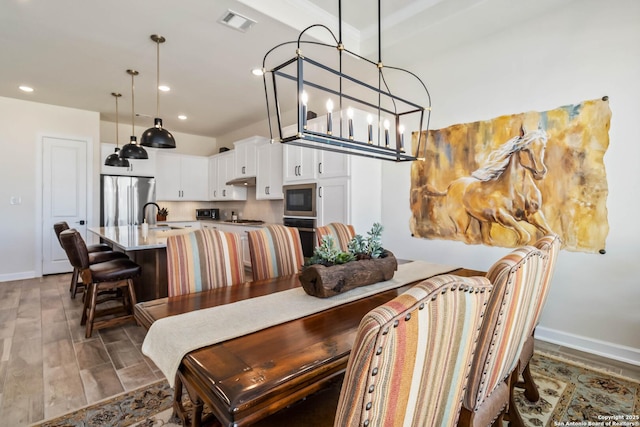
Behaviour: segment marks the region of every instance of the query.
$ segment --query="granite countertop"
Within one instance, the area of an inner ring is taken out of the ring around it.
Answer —
[[[95,227],[89,228],[89,231],[95,234],[115,246],[125,251],[165,248],[167,237],[192,232],[191,228],[171,226],[171,224],[164,225],[159,224],[154,226],[150,226],[147,233],[142,232],[141,226],[125,226]]]

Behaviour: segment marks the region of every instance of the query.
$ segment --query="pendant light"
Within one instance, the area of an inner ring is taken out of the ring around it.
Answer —
[[[120,147],[119,149],[118,118],[118,98],[122,96],[120,93],[111,92],[111,96],[115,97],[116,105],[116,145],[115,149],[113,153],[107,156],[104,163],[106,166],[123,167],[129,167],[129,161],[125,158],[121,158],[119,155]]]
[[[134,77],[140,73],[136,70],[128,69],[127,72],[131,77],[131,89],[132,107],[131,111],[132,123],[132,134],[130,138],[130,142],[124,146],[120,152],[120,157],[127,159],[148,159],[148,154],[144,148],[137,144],[137,139],[135,135],[135,123],[134,119],[135,115],[134,104]]]
[[[157,96],[157,112],[154,121],[154,126],[146,130],[141,137],[141,145],[144,146],[158,148],[176,148],[175,140],[172,134],[167,130],[163,128],[162,119],[159,117],[160,77],[159,56],[160,44],[166,41],[164,37],[154,34],[149,37],[155,42],[157,47],[157,82],[156,86]]]

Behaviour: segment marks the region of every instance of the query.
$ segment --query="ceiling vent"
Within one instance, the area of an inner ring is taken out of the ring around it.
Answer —
[[[217,21],[222,24],[242,32],[245,32],[253,26],[256,22],[256,21],[239,14],[236,12],[229,10]]]

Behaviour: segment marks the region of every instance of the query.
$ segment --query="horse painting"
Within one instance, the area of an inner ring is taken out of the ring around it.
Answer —
[[[518,136],[512,138],[490,154],[485,164],[470,175],[456,179],[450,183],[446,191],[439,191],[426,184],[426,195],[446,197],[445,204],[448,216],[452,220],[456,233],[463,236],[467,244],[473,240],[469,232],[473,219],[479,223],[482,240],[487,244],[492,244],[491,229],[494,223],[513,231],[516,235],[516,245],[528,244],[532,238],[530,232],[521,224],[522,220],[533,225],[545,235],[551,230],[541,209],[543,196],[534,181],[544,179],[547,172],[544,160],[547,137],[546,131],[539,129],[528,132],[522,127]]]

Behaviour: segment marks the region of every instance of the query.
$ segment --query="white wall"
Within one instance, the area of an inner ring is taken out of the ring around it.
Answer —
[[[169,129],[176,141],[176,148],[171,152],[182,154],[187,154],[203,156],[209,156],[218,153],[218,146],[216,138],[176,132]],[[100,142],[116,144],[116,126],[115,122],[100,121]],[[118,129],[119,146],[121,147],[129,142],[132,129],[130,124],[124,124],[120,123]],[[142,134],[148,127],[135,125],[135,133],[139,141]]]
[[[34,249],[39,232],[36,221],[39,215],[40,202],[37,197],[38,182],[40,153],[38,153],[39,141],[43,136],[67,137],[90,140],[94,145],[93,151],[95,155],[99,137],[99,113],[0,97],[0,170],[0,281],[31,277],[38,271],[40,260]],[[21,204],[11,205],[9,200],[13,196],[21,198]],[[93,194],[97,194],[99,182],[94,181],[90,189]],[[97,214],[97,207],[93,212],[93,219]],[[93,170],[98,166],[96,157]]]
[[[612,114],[609,148],[604,158],[609,188],[607,203],[610,229],[605,255],[598,255],[561,251],[548,301],[537,332],[538,338],[640,364],[640,277],[634,269],[640,259],[640,231],[638,189],[640,182],[640,145],[637,128],[640,109],[640,2],[633,0],[617,0],[608,2],[585,0],[562,5],[559,9],[528,20],[514,21],[510,27],[407,67],[419,75],[430,89],[433,101],[432,130],[455,124],[484,120],[502,115],[530,111],[542,111],[608,95]],[[383,205],[384,243],[400,258],[415,258],[485,270],[510,250],[451,241],[418,239],[410,236],[409,226],[410,212],[409,205],[410,165],[385,163],[383,171]],[[415,40],[406,46],[412,50],[424,43],[436,43],[432,40]]]

